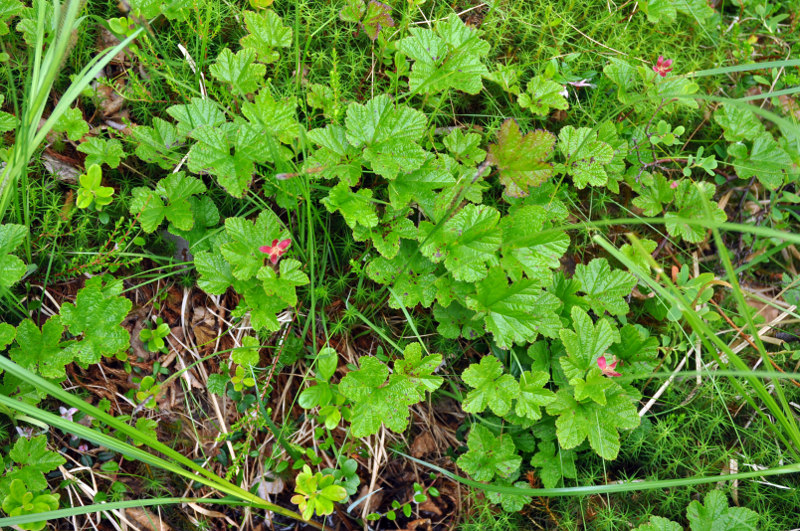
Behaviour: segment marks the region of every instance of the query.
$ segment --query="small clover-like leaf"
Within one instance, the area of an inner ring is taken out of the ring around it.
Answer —
[[[93,204],[98,211],[112,202],[114,190],[112,187],[108,187],[102,186],[102,172],[99,165],[94,164],[87,170],[86,174],[80,175],[78,179],[80,184],[76,201],[76,205],[80,208],[87,208]]]
[[[234,363],[247,367],[257,366],[259,361],[259,353],[260,343],[257,338],[250,336],[245,336],[242,340],[242,346],[233,349],[231,353],[231,358]]]
[[[528,195],[530,187],[539,185],[546,181],[552,174],[552,164],[546,162],[551,156],[556,139],[551,133],[543,130],[536,130],[523,135],[516,121],[508,118],[501,126],[496,143],[489,146],[489,152],[488,161],[500,169],[500,181],[505,187],[505,194],[511,197],[523,197]]]
[[[464,411],[472,413],[479,413],[485,410],[487,406],[496,414],[500,416],[505,415],[511,408],[513,400],[519,396],[520,390],[519,384],[514,377],[509,374],[504,374],[502,363],[493,356],[487,355],[482,358],[479,364],[472,363],[462,374],[462,378],[466,384],[473,388],[465,397],[462,404]]]
[[[480,424],[474,424],[471,428],[467,440],[468,451],[457,459],[457,464],[474,479],[478,481],[490,481],[496,476],[507,478],[517,471],[521,463],[521,457],[517,454],[515,445],[510,436],[504,435],[497,437],[486,427]]]

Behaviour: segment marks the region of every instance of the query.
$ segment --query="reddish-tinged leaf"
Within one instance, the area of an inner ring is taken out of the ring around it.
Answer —
[[[501,126],[496,143],[489,146],[489,154],[488,159],[490,163],[497,166],[500,171],[500,181],[505,187],[505,194],[511,197],[524,197],[528,195],[530,186],[539,186],[552,175],[552,165],[546,161],[551,156],[556,140],[555,136],[548,131],[538,130],[522,135],[518,125],[514,119],[508,119]]]
[[[359,24],[371,40],[375,41],[380,31],[385,27],[394,27],[395,23],[391,17],[391,7],[375,0],[370,0],[367,5],[365,17]]]

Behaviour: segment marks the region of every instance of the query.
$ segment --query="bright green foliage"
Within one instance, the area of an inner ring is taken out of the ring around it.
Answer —
[[[189,152],[188,169],[193,172],[206,171],[216,176],[221,186],[234,197],[242,197],[251,181],[255,168],[255,162],[262,162],[268,159],[269,153],[263,149],[263,136],[257,127],[247,124],[226,123],[218,127],[208,126],[197,127],[191,134],[197,142]]]
[[[733,165],[738,176],[743,179],[748,179],[755,176],[763,185],[772,190],[776,189],[782,185],[791,167],[792,161],[788,155],[778,144],[770,133],[763,132],[755,137],[749,150],[743,143],[734,144],[729,147],[729,152],[735,159]]]
[[[675,21],[678,12],[679,12],[701,23],[714,15],[714,9],[704,0],[649,0],[642,2],[642,11],[647,14],[648,21],[655,23],[661,22],[662,20]]]
[[[232,273],[231,267],[224,257],[218,254],[207,251],[196,254],[194,262],[196,269],[200,276],[197,282],[199,287],[207,293],[214,295],[219,295],[225,292],[236,280]]]
[[[550,270],[560,267],[560,259],[566,251],[570,242],[569,237],[562,231],[546,232],[553,218],[560,219],[561,215],[538,205],[526,205],[512,211],[500,221],[503,229],[502,258],[502,266],[513,280],[521,278],[523,273],[530,279],[547,285],[551,278]]]
[[[85,162],[86,167],[105,164],[112,168],[116,168],[119,166],[121,159],[125,158],[126,154],[120,141],[112,138],[107,140],[96,137],[90,137],[87,141],[80,144],[77,148],[77,150],[87,155]]]
[[[254,98],[252,102],[248,101],[242,102],[242,113],[252,124],[268,134],[270,136],[261,139],[261,149],[268,151],[266,160],[275,162],[283,159],[283,153],[274,140],[284,143],[289,143],[298,136],[299,130],[296,114],[297,105],[294,98],[286,98],[276,99],[269,87],[263,87]]]
[[[176,126],[156,116],[152,123],[152,127],[144,126],[139,126],[132,128],[131,133],[136,142],[135,156],[145,161],[155,163],[164,169],[171,169],[179,161],[174,152],[179,143],[180,138]]]
[[[533,497],[529,495],[521,494],[504,493],[494,492],[486,492],[487,497],[492,503],[500,505],[504,511],[511,512],[516,512],[520,511],[532,501]],[[517,488],[530,488],[530,485],[524,481],[516,481],[512,485]],[[504,479],[498,479],[496,484],[502,486],[512,486],[511,481]]]
[[[628,63],[616,57],[611,57],[608,64],[604,67],[603,72],[612,82],[616,86],[617,90],[616,94],[619,102],[627,105],[636,102],[637,97],[636,90],[639,89],[637,72],[636,68]]]
[[[60,315],[56,315],[47,320],[40,330],[32,320],[26,319],[19,324],[16,331],[16,347],[12,348],[10,352],[11,359],[23,367],[37,373],[46,378],[66,378],[64,367],[73,361],[73,354],[63,346],[61,340],[64,329]]]
[[[474,133],[463,133],[461,129],[455,129],[443,139],[443,143],[451,155],[455,157],[460,162],[469,166],[474,166],[483,161],[486,157],[486,152],[479,148],[481,140],[481,135]]]
[[[8,455],[9,463],[12,462],[16,464],[0,476],[0,497],[5,497],[9,494],[11,483],[16,480],[22,481],[29,492],[41,492],[47,488],[47,481],[44,475],[64,464],[67,461],[56,452],[47,450],[47,438],[42,435],[29,438],[21,437],[16,440]]]
[[[670,183],[662,174],[658,173],[653,174],[647,173],[642,173],[641,180],[643,185],[638,196],[633,199],[633,204],[642,209],[645,216],[656,216],[661,214],[667,205],[671,203],[675,196],[675,190],[671,187]]]
[[[14,340],[16,333],[16,329],[11,325],[7,323],[0,323],[0,350],[2,350]]]
[[[78,141],[89,132],[89,125],[83,119],[82,111],[79,108],[75,107],[67,110],[56,120],[53,127],[53,131],[66,133],[68,139],[72,141]]]
[[[487,274],[487,266],[497,265],[496,252],[502,241],[500,228],[497,226],[500,218],[499,212],[491,207],[473,205],[469,204],[441,226],[435,227],[427,222],[420,223],[419,238],[421,244],[420,251],[434,263],[442,262],[456,281],[473,282],[485,278]]]
[[[26,226],[14,224],[2,224],[0,227],[0,288],[9,288],[23,277],[27,269],[23,261],[11,253],[22,244],[29,232]]]
[[[210,99],[192,98],[188,104],[174,105],[168,108],[166,112],[177,121],[177,132],[180,137],[185,137],[189,135],[198,128],[205,126],[215,127],[225,123],[225,117],[219,105]],[[159,130],[159,135],[164,139],[169,139],[172,133],[164,133],[163,127],[159,127],[158,122],[154,122],[154,127]],[[171,146],[173,143],[165,144]]]
[[[609,350],[619,362],[617,369],[624,371],[625,376],[629,377],[637,375],[649,375],[655,366],[657,361],[659,343],[657,338],[650,336],[645,328],[628,324],[620,329],[620,342],[610,345]]]
[[[539,334],[551,337],[557,336],[561,323],[556,311],[562,303],[555,296],[542,290],[534,281],[523,279],[509,284],[503,269],[493,267],[485,279],[478,283],[474,295],[467,298],[467,307],[485,317],[486,330],[492,333],[497,344],[502,348],[509,348],[514,342],[518,343],[533,342]]]
[[[559,332],[568,356],[561,358],[560,362],[566,376],[570,379],[583,376],[590,368],[597,367],[597,359],[605,353],[612,343],[620,342],[619,332],[604,318],[600,318],[596,323],[592,323],[592,318],[582,309],[578,307],[572,307],[571,314],[574,330],[562,329]]]
[[[519,79],[520,75],[519,68],[513,64],[497,64],[494,66],[498,69],[483,75],[484,78],[497,84],[506,92],[516,95],[519,95],[521,90],[519,84],[520,83]]]
[[[331,475],[323,475],[320,471],[313,475],[309,465],[303,465],[303,471],[298,474],[295,480],[295,492],[298,493],[291,498],[292,503],[296,503],[304,519],[309,520],[315,513],[319,516],[331,514],[334,510],[334,503],[344,500],[348,495],[345,488],[335,483],[335,477]]]
[[[534,76],[528,83],[525,91],[518,96],[518,102],[521,107],[529,109],[535,115],[542,116],[546,116],[551,109],[558,109],[565,110],[569,108],[569,104],[563,95],[564,87],[556,82],[541,76]]]
[[[234,54],[226,47],[217,57],[216,61],[209,69],[212,76],[221,82],[226,83],[232,86],[234,94],[243,95],[256,92],[260,85],[260,81],[264,79],[266,68],[263,64],[255,63],[257,53],[253,49],[245,48]]]
[[[416,239],[417,229],[412,221],[407,217],[411,210],[407,208],[396,210],[390,206],[385,208],[383,217],[377,226],[369,228],[357,224],[353,229],[353,238],[357,241],[371,240],[377,251],[384,257],[388,259],[394,258],[400,250],[401,238],[410,239]]]
[[[497,437],[486,427],[480,424],[474,424],[471,428],[467,441],[468,451],[460,456],[457,461],[457,465],[477,481],[490,481],[496,476],[506,479],[518,470],[521,464],[521,459],[517,453],[514,443],[509,435],[501,435]]]
[[[414,203],[423,211],[435,217],[437,195],[442,196],[435,191],[446,187],[456,181],[453,177],[441,155],[437,158],[429,155],[425,163],[420,168],[413,171],[401,173],[394,180],[389,183],[388,192],[391,205],[398,209]]]
[[[14,115],[6,112],[0,111],[0,132],[12,131],[18,127],[19,121]],[[0,35],[2,35],[2,31],[4,24],[2,21],[2,7],[0,7]],[[5,96],[0,93],[0,109],[5,101]]]
[[[571,450],[567,450],[560,448],[552,441],[543,441],[538,444],[537,451],[532,457],[530,461],[531,465],[540,469],[538,473],[545,488],[553,488],[557,487],[563,478],[577,478],[577,472],[575,461],[576,453]]]
[[[370,262],[366,269],[367,274],[372,280],[384,284],[393,284],[393,290],[396,296],[389,297],[389,307],[398,308],[400,303],[408,307],[412,307],[421,304],[426,307],[432,304],[437,293],[435,284],[436,278],[433,272],[437,266],[420,254],[412,243],[407,241],[402,241],[397,255],[393,259],[388,259],[381,256]]]
[[[168,337],[170,333],[169,325],[166,323],[159,317],[156,321],[156,325],[154,329],[144,328],[139,332],[139,338],[145,345],[148,351],[155,352],[166,351],[164,338]]]
[[[437,371],[443,360],[441,354],[429,354],[423,357],[422,354],[422,345],[419,343],[412,343],[404,348],[403,359],[396,360],[394,367],[396,373],[408,377],[410,381],[416,385],[420,393],[428,392],[432,392],[439,388],[443,381],[442,377],[432,374]]]
[[[9,32],[8,22],[15,16],[23,12],[25,5],[21,2],[17,0],[3,0],[0,4],[0,36],[8,34]]]
[[[242,338],[242,347],[234,348],[230,355],[234,363],[247,367],[258,366],[260,356],[259,353],[260,343],[258,339],[252,336],[246,336]]]
[[[573,398],[572,393],[569,389],[563,388],[556,393],[556,400],[546,407],[549,415],[557,415],[556,426],[557,437],[562,448],[571,449],[576,447],[588,438],[590,446],[598,455],[608,460],[616,459],[620,446],[619,429],[631,430],[638,426],[640,420],[634,404],[621,388],[615,386],[605,392],[606,404],[602,406],[593,400],[579,402]]]
[[[161,179],[154,190],[143,187],[134,188],[132,192],[132,199],[129,206],[131,214],[137,215],[143,230],[148,233],[154,232],[166,218],[178,230],[188,231],[192,229],[195,223],[192,206],[197,206],[189,200],[192,196],[206,192],[206,187],[200,179],[187,176],[182,172],[178,172]]]
[[[555,394],[544,387],[550,380],[549,374],[543,371],[525,371],[520,375],[519,386],[520,391],[516,402],[514,412],[520,417],[525,417],[531,420],[539,420],[542,416],[541,411],[541,407],[547,405],[555,400]]]
[[[473,363],[462,373],[462,378],[466,384],[473,388],[467,394],[462,403],[462,410],[471,413],[481,413],[488,407],[497,415],[501,416],[506,414],[511,408],[514,399],[518,398],[520,393],[520,386],[516,379],[509,374],[504,374],[503,366],[501,362],[491,355],[487,355],[482,358],[479,364]]]
[[[490,163],[497,166],[500,171],[500,181],[505,187],[505,194],[511,197],[523,197],[528,195],[530,187],[540,185],[552,175],[552,164],[546,162],[551,156],[555,142],[555,137],[549,132],[542,130],[538,130],[522,135],[517,122],[512,119],[507,119],[502,125],[498,133],[497,143],[489,145],[489,154],[488,159]]]
[[[635,528],[634,531],[683,531],[683,527],[676,523],[663,517],[655,516],[651,516],[650,521]]]
[[[88,168],[87,174],[79,176],[80,187],[78,193],[76,203],[79,208],[87,208],[91,205],[94,204],[97,211],[102,211],[103,207],[109,205],[113,200],[114,188],[102,186],[102,172],[99,165],[95,164]]]
[[[363,188],[357,192],[353,192],[345,182],[341,182],[330,190],[328,197],[323,200],[323,203],[329,212],[337,212],[341,213],[347,223],[352,229],[359,225],[368,228],[376,226],[378,222],[377,214],[371,200],[373,194],[371,189]]]
[[[405,350],[403,360],[397,360],[394,365],[394,371],[390,376],[388,367],[376,358],[364,356],[360,360],[360,369],[348,373],[339,384],[339,391],[353,403],[351,422],[351,431],[354,437],[363,437],[377,433],[383,423],[387,428],[401,434],[407,427],[409,419],[408,407],[425,399],[425,392],[435,390],[441,383],[441,379],[432,374],[441,361],[441,355],[429,355],[422,358],[420,346],[409,345]]]
[[[601,139],[597,131],[584,127],[576,129],[571,126],[565,126],[559,133],[558,148],[566,159],[565,166],[567,172],[572,175],[575,186],[579,189],[584,189],[587,185],[598,186],[605,186],[608,182],[608,175],[604,166],[612,162],[614,155],[614,150],[612,146]]]
[[[245,25],[249,34],[242,38],[240,42],[243,48],[249,48],[255,51],[259,62],[269,64],[278,60],[280,55],[276,48],[285,48],[290,46],[292,41],[292,29],[283,25],[281,18],[273,11],[269,9],[258,13],[246,10],[243,14]]]
[[[280,261],[278,273],[272,267],[262,267],[257,274],[257,278],[262,281],[262,285],[267,295],[277,297],[284,301],[287,305],[292,306],[297,305],[296,287],[308,284],[310,281],[307,275],[301,270],[302,266],[301,262],[297,260],[284,258]]]
[[[707,493],[702,504],[696,500],[692,501],[687,508],[687,517],[692,531],[705,531],[709,530],[730,531],[748,529],[756,529],[759,519],[757,513],[749,509],[740,507],[729,507],[725,494],[718,490],[712,490]]]
[[[16,479],[11,482],[8,493],[2,502],[2,509],[9,516],[13,517],[44,512],[57,509],[59,505],[59,496],[51,494],[36,494],[27,490],[24,483],[20,479]],[[41,521],[20,525],[20,529],[36,531],[43,530],[47,523],[46,521]]]
[[[113,281],[103,286],[103,277],[94,277],[86,281],[86,285],[78,292],[75,303],[63,303],[61,310],[62,321],[68,328],[69,332],[75,336],[82,336],[81,340],[69,346],[80,363],[86,365],[99,362],[102,356],[112,356],[129,347],[129,332],[120,325],[131,309],[131,301],[120,295],[122,291],[122,282]]]
[[[260,268],[264,266],[266,255],[259,251],[259,247],[270,243],[275,239],[282,240],[290,236],[282,226],[277,216],[270,210],[263,210],[253,222],[244,218],[230,217],[225,220],[225,230],[229,240],[220,246],[221,253],[231,266],[233,275],[238,280],[248,280],[256,276]]]
[[[197,252],[211,249],[211,239],[206,237],[208,234],[208,229],[215,227],[219,224],[220,215],[216,205],[208,195],[197,197],[193,196],[188,199],[192,215],[193,225],[189,231],[184,231],[171,224],[168,227],[169,232],[183,238],[188,241],[192,252]]]
[[[606,392],[615,385],[612,380],[605,377],[598,368],[595,367],[590,369],[585,378],[577,377],[573,378],[569,383],[574,386],[575,400],[580,401],[590,399],[601,405],[606,405]]]
[[[726,213],[720,208],[716,202],[712,201],[715,189],[713,184],[704,181],[692,182],[684,179],[680,184],[675,192],[675,205],[679,210],[675,212],[669,212],[665,214],[667,231],[672,235],[681,237],[688,242],[699,242],[705,240],[707,229],[697,225],[690,225],[675,218],[692,219],[707,219],[721,223],[727,219]]]
[[[619,270],[612,270],[605,258],[599,258],[591,261],[588,265],[578,264],[576,268],[574,278],[581,283],[581,291],[585,293],[585,298],[596,315],[603,315],[606,311],[613,315],[626,315],[630,308],[625,300],[630,294],[637,282],[636,278],[630,273]]]
[[[168,20],[185,17],[185,11],[193,5],[187,0],[134,0],[130,2],[131,7],[131,11],[144,17],[150,19],[163,14]]]
[[[724,129],[724,136],[727,141],[732,142],[739,142],[745,140],[753,141],[764,131],[764,127],[754,114],[742,105],[724,104],[714,112],[713,117],[716,122]]]
[[[405,105],[396,105],[389,95],[380,95],[363,104],[353,103],[347,107],[345,123],[347,143],[362,151],[363,158],[374,172],[388,179],[394,179],[401,171],[406,172],[420,168],[427,158],[425,151],[417,144],[425,129],[427,121],[424,114]]]
[[[359,22],[365,13],[366,11],[366,6],[363,0],[346,0],[345,6],[341,10],[339,14],[340,19],[347,22]]]
[[[458,16],[451,16],[445,20],[437,22],[435,30],[413,27],[409,30],[410,36],[396,42],[397,49],[414,61],[409,78],[409,89],[413,92],[435,94],[452,88],[476,95],[482,88],[481,76],[489,73],[482,61],[490,49],[490,44],[479,38],[477,30],[466,26]]]

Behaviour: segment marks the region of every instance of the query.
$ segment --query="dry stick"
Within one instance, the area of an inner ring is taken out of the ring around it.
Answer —
[[[639,417],[643,417],[652,407],[660,397],[672,383],[679,371],[681,371],[684,366],[695,349],[693,346],[687,353],[669,377],[656,392],[650,400],[642,407],[638,413]]]
[[[717,312],[722,316],[731,327],[735,329],[738,335],[742,335],[743,339],[752,347],[757,351],[759,350],[750,337],[742,332],[744,331],[735,325],[730,318],[726,315],[722,309],[714,300],[709,301],[717,308]],[[782,373],[786,373],[783,369],[775,363],[769,355],[765,351],[764,356],[776,370]],[[797,387],[800,387],[800,383],[795,380],[790,378],[789,381]]]

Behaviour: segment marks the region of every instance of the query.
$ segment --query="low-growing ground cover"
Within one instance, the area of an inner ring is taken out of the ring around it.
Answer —
[[[0,494],[2,525],[24,528],[259,529],[791,529],[800,521],[798,397],[800,161],[800,3],[763,0],[542,1],[452,2],[425,0],[315,2],[186,0],[109,3],[0,0],[0,127],[3,131],[0,194]]]

